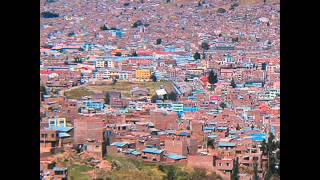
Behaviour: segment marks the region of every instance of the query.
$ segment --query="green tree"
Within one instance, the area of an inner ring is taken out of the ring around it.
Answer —
[[[202,42],[201,45],[201,47],[203,51],[203,59],[205,59],[205,51],[209,50],[209,44],[206,42]]]
[[[48,11],[44,11],[46,12],[42,12],[41,15],[43,18],[55,18],[59,17],[59,14],[57,13],[50,12]]]
[[[196,52],[195,52],[193,56],[194,60],[198,60],[202,57],[200,57],[200,53]]]
[[[143,25],[141,20],[137,20],[137,21],[133,23],[132,27],[135,28],[139,27],[139,26]]]
[[[217,13],[221,14],[226,13],[226,10],[223,8],[219,8],[217,11]]]
[[[277,170],[276,165],[280,166],[279,165],[280,163],[280,159],[277,159],[277,153],[273,153],[274,151],[278,149],[279,152],[280,147],[279,142],[275,141],[275,137],[274,137],[273,133],[270,132],[268,138],[267,143],[264,139],[263,142],[261,144],[261,148],[263,155],[267,155],[268,163],[267,168],[267,172],[265,176],[265,179],[269,179],[272,177],[277,177],[280,175],[280,171],[279,167]]]
[[[138,55],[135,50],[131,55],[131,56],[135,57],[139,56]]]
[[[158,98],[156,94],[154,94],[151,98],[151,102],[154,103],[156,103],[156,101]]]
[[[214,85],[214,84],[218,82],[218,78],[216,73],[215,73],[212,69],[209,73],[208,79],[210,84]]]
[[[109,28],[105,25],[104,25],[99,28],[103,31],[109,30]]]
[[[236,88],[236,84],[233,78],[232,79],[230,84],[232,88]]]
[[[233,167],[233,168],[231,176],[231,180],[239,180],[239,165],[238,158],[237,156]]]
[[[113,78],[112,81],[112,85],[115,85],[117,83],[117,79],[115,78]]]
[[[239,42],[239,38],[237,37],[233,38],[232,39],[233,44],[234,43]]]
[[[214,148],[214,144],[215,140],[210,138],[208,138],[207,142],[207,146],[212,148],[213,149]]]
[[[176,173],[177,175],[177,171],[175,167],[170,165],[171,166],[167,166],[166,177],[167,180],[176,180],[177,178]]]
[[[153,73],[150,78],[151,78],[153,82],[157,82],[157,78],[154,73]]]
[[[115,56],[122,56],[122,53],[120,52],[116,52]]]
[[[219,175],[215,173],[217,172],[212,172],[208,177],[208,180],[223,180],[223,178]]]
[[[74,60],[75,63],[82,63],[82,59],[79,57],[75,57]]]
[[[48,3],[53,3],[57,1],[58,0],[47,0]]]
[[[259,180],[258,171],[258,166],[257,162],[254,162],[254,179],[252,180]]]
[[[192,180],[204,180],[208,179],[207,173],[205,169],[201,168],[194,168],[194,171],[189,175],[189,179]]]
[[[168,99],[174,101],[178,100],[177,99],[177,94],[175,92],[171,91],[168,95]]]
[[[70,32],[69,34],[68,32],[68,37],[74,37],[76,34],[74,32]]]
[[[156,45],[158,45],[162,43],[162,38],[161,40],[160,38],[156,40]]]
[[[239,124],[237,124],[236,129],[236,130],[240,130],[241,129]]]
[[[220,105],[221,108],[223,109],[227,107],[226,103],[225,102],[221,102]]]
[[[111,98],[109,93],[107,92],[104,99],[105,103],[106,104],[110,104],[110,98]]]
[[[47,91],[45,86],[41,85],[40,87],[40,91],[43,95],[47,95]]]

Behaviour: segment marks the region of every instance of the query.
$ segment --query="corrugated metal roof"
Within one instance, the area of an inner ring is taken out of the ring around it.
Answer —
[[[153,148],[146,148],[142,151],[145,153],[158,154],[160,154],[164,151],[162,150],[161,150]]]
[[[186,157],[184,156],[179,155],[175,154],[169,154],[165,156],[169,157],[168,158],[176,160],[186,159]]]
[[[220,147],[234,147],[237,145],[235,143],[229,142],[219,142],[218,145]]]

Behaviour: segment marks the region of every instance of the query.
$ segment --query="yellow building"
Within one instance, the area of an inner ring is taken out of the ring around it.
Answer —
[[[136,75],[136,79],[139,80],[149,80],[151,76],[151,71],[147,69],[143,69],[139,70],[136,70],[135,75]]]

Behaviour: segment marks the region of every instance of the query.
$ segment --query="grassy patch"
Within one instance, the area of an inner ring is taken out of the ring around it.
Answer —
[[[92,168],[88,166],[84,165],[77,164],[73,164],[69,169],[69,176],[68,174],[69,178],[69,179],[80,180],[88,180],[91,178],[85,173],[87,172],[91,170],[92,170]]]
[[[158,169],[158,165],[152,164],[147,164],[142,161],[138,160],[131,159],[118,157],[111,157],[109,156],[105,159],[110,162],[115,161],[120,165],[120,168],[116,170],[116,169],[113,170],[105,175],[113,180],[135,180],[139,179],[150,180],[162,180],[165,175],[165,173],[164,173]]]
[[[69,99],[79,99],[85,96],[89,96],[95,93],[85,88],[79,88],[77,89],[73,89],[69,91],[67,91],[63,94]]]
[[[111,83],[106,85],[95,85],[87,86],[87,88],[91,91],[96,92],[111,91],[119,91],[121,92],[123,96],[128,97],[130,96],[130,91],[135,87],[143,88],[147,88],[150,90],[151,94],[155,94],[155,91],[161,87],[162,85],[168,92],[172,91],[172,83],[170,82],[134,82],[118,81],[116,84],[112,85]]]

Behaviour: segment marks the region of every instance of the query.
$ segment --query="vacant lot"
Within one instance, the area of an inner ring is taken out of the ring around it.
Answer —
[[[172,91],[172,83],[170,82],[128,82],[120,81],[115,84],[110,83],[105,85],[90,85],[85,87],[90,91],[97,93],[101,93],[105,91],[121,91],[122,95],[127,97],[130,96],[130,89],[131,91],[134,87],[147,88],[150,90],[151,94],[155,94],[155,91],[161,87],[162,85],[168,92]]]
[[[68,175],[70,179],[79,180],[89,180],[90,178],[88,174],[86,173],[89,171],[93,169],[93,168],[90,167],[85,165],[75,164],[73,165],[69,168],[69,175]]]
[[[67,91],[64,93],[64,97],[65,96],[69,99],[80,99],[80,98],[85,96],[89,96],[95,93],[91,91],[90,91],[86,88],[80,87],[82,88],[73,89],[69,91]]]

